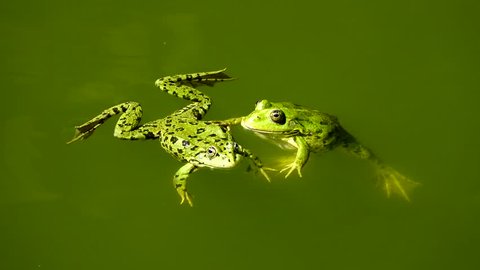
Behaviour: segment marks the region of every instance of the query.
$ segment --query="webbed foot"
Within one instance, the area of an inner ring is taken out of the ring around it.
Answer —
[[[93,130],[92,130],[86,132],[82,132],[77,126],[75,132],[75,133],[73,138],[69,141],[66,143],[68,144],[81,140],[83,140],[89,137],[93,132]]]
[[[378,183],[385,191],[388,198],[393,194],[398,195],[403,198],[407,201],[410,201],[409,193],[415,188],[421,184],[408,178],[397,171],[393,168],[389,166],[383,165],[378,165],[377,169],[377,173]]]
[[[271,182],[271,180],[269,176],[266,171],[277,171],[276,169],[267,167],[256,167],[254,164],[253,166],[249,165],[247,168],[247,171],[253,171],[255,174],[259,172],[263,175],[268,182]]]
[[[299,175],[299,177],[302,177],[302,175],[301,171],[302,165],[294,161],[294,162],[288,165],[284,168],[280,170],[280,173],[282,173],[288,170],[288,171],[285,176],[286,179],[295,169],[296,169]]]

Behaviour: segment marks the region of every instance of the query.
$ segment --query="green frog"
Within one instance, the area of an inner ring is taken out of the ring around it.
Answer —
[[[255,110],[246,116],[215,122],[228,126],[240,124],[245,128],[262,137],[272,140],[282,147],[287,148],[297,149],[294,161],[279,172],[285,172],[287,178],[295,169],[302,178],[301,168],[307,163],[310,152],[325,152],[339,147],[359,158],[371,161],[376,170],[379,182],[389,197],[392,193],[400,196],[409,201],[409,191],[419,184],[414,182],[380,160],[371,150],[360,143],[342,127],[336,117],[313,109],[287,102],[271,102],[267,100],[261,100],[256,103]]]
[[[159,140],[162,147],[177,159],[186,163],[174,174],[173,183],[181,199],[181,205],[186,201],[193,206],[191,196],[187,191],[187,179],[189,175],[201,167],[216,168],[231,168],[237,165],[241,157],[245,157],[251,161],[256,169],[261,172],[268,181],[270,180],[264,169],[262,162],[249,150],[244,148],[235,142],[228,126],[219,125],[211,121],[201,121],[211,106],[211,99],[195,87],[205,85],[212,86],[216,83],[234,79],[224,73],[224,70],[163,77],[155,81],[155,85],[169,94],[193,102],[164,118],[145,123],[141,125],[142,109],[139,103],[130,101],[110,107],[97,116],[76,128],[76,132],[73,138],[69,143],[85,139],[91,135],[101,124],[114,115],[121,114],[114,130],[114,137],[126,140],[145,140],[154,139]]]

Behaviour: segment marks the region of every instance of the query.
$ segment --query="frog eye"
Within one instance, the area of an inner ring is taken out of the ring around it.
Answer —
[[[214,146],[210,146],[207,151],[207,156],[211,159],[215,156],[217,151],[215,147]]]
[[[280,110],[274,110],[270,113],[270,117],[272,121],[278,124],[280,124],[282,125],[286,123],[286,118],[284,112]]]

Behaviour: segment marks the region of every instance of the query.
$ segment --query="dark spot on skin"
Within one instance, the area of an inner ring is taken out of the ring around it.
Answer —
[[[194,146],[190,149],[193,151],[199,148],[197,147],[199,146]]]
[[[181,149],[177,149],[177,152],[180,154],[184,153],[183,152],[183,150]]]
[[[199,134],[205,132],[205,129],[204,128],[200,128],[198,129],[197,129],[196,133]]]
[[[223,126],[220,126],[221,129],[225,134],[228,130],[228,126],[226,126],[222,125]]]
[[[156,138],[155,137],[155,136],[153,132],[149,132],[145,134],[145,138],[148,139]]]
[[[187,75],[186,76],[186,80],[191,81],[193,77],[191,77],[193,76],[189,74]]]
[[[179,127],[179,128],[174,129],[177,131],[182,131],[185,129],[183,127]]]
[[[211,134],[207,136],[211,137],[216,137],[218,135],[214,134]]]
[[[185,140],[182,141],[182,146],[187,147],[190,145],[189,141]]]
[[[182,184],[177,184],[176,183],[175,188],[179,188],[182,187]],[[176,175],[176,177],[177,177],[177,176]]]
[[[117,114],[121,111],[117,110],[119,109],[115,107],[116,108],[113,108],[114,113]]]
[[[170,142],[174,144],[178,139],[177,137],[173,136],[170,138]]]
[[[199,120],[201,119],[203,115],[199,113],[199,111],[195,109],[193,109],[192,112],[193,116],[198,120]]]

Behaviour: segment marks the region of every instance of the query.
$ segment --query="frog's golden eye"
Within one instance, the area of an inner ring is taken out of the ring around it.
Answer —
[[[207,156],[211,159],[216,155],[217,151],[215,147],[214,146],[210,146],[207,151]]]
[[[272,121],[278,124],[282,125],[286,123],[286,118],[284,112],[280,110],[274,110],[270,113],[270,117]]]

